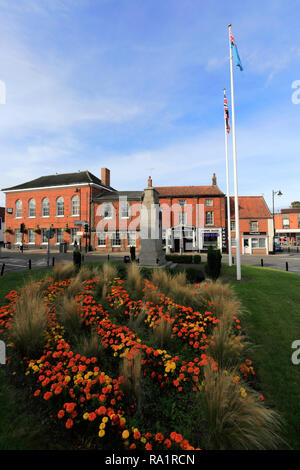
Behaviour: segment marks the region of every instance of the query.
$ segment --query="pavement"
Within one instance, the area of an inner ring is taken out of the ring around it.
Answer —
[[[15,272],[28,269],[31,264],[31,269],[43,268],[47,268],[47,249],[26,250],[23,254],[15,250],[2,249],[0,255],[0,275],[3,268],[3,275],[11,272]],[[277,253],[273,255],[241,255],[241,264],[256,266],[261,266],[271,268],[285,270],[288,266],[288,271],[300,274],[300,254],[295,250],[290,252]],[[102,253],[95,251],[86,253],[85,251],[81,251],[85,261],[108,260],[108,254],[110,259],[123,260],[125,255],[129,256],[129,252]],[[73,256],[73,250],[66,253],[61,253],[52,249],[50,253],[49,266],[60,261],[71,261]],[[228,254],[222,254],[222,262],[228,262]],[[206,253],[201,253],[202,260],[206,262]]]

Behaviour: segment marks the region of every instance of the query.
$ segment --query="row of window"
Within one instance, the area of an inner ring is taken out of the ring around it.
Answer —
[[[120,247],[121,245],[121,240],[120,233],[117,231],[110,234],[111,242],[111,246],[114,247]],[[98,247],[106,247],[107,245],[107,234],[104,232],[98,232],[97,235],[97,243]],[[127,246],[136,247],[136,233],[132,232],[133,233],[129,232],[127,234]]]
[[[110,234],[112,246],[117,247],[121,247],[121,240],[120,233],[117,231]],[[104,232],[97,232],[97,243],[99,247],[106,247],[107,241],[107,234]],[[36,234],[33,229],[28,228],[27,231],[27,244],[35,244],[36,238]],[[127,232],[127,246],[136,246],[136,232]],[[55,239],[58,244],[64,242],[64,231],[60,228],[55,228]],[[80,237],[78,234],[79,230],[76,228],[71,228],[71,244],[75,244],[75,240],[79,245]],[[20,229],[15,229],[15,243],[18,244],[22,243],[23,239],[23,235],[20,231]],[[44,228],[45,229],[41,229],[41,235],[42,243],[48,243],[48,239],[46,235],[48,229]]]
[[[71,216],[80,216],[80,199],[78,195],[74,195],[71,200]],[[64,198],[61,196],[56,199],[56,216],[65,216],[65,207]],[[50,204],[49,200],[46,196],[42,201],[41,208],[42,208],[41,217],[50,217]],[[32,218],[36,217],[36,202],[34,198],[31,198],[28,202],[28,217]],[[21,200],[17,200],[15,204],[15,218],[22,218],[23,214],[23,205]]]
[[[254,232],[254,233],[259,231],[258,225],[258,221],[250,221],[250,232]],[[235,221],[231,221],[230,223],[231,231],[235,231]]]
[[[30,244],[34,244],[36,240],[36,234],[33,229],[28,228],[30,229],[27,229],[27,243]],[[64,240],[64,232],[62,228],[56,228],[55,231],[55,235],[56,243],[62,243]],[[80,231],[76,228],[71,228],[71,241],[72,245],[76,240],[78,244],[79,242],[80,237],[78,235],[78,231]],[[15,229],[15,241],[16,245],[21,243],[23,239],[23,235],[20,231],[20,229]],[[44,228],[42,230],[41,228],[41,233],[42,243],[48,243],[48,239],[46,235],[48,229]]]

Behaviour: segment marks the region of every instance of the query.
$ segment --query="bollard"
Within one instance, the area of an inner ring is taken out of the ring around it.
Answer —
[[[261,265],[263,268],[264,263],[262,258],[261,261]]]
[[[32,267],[31,263],[31,259],[29,259],[28,262],[28,268],[30,271]]]
[[[288,262],[286,262],[286,271],[288,271]]]
[[[4,273],[5,263],[2,264],[1,272],[1,276],[3,276]]]
[[[52,260],[52,266],[56,265],[55,264],[55,257],[53,257]]]
[[[109,253],[107,256],[107,260],[109,261],[110,257]]]
[[[84,262],[84,255],[82,255],[82,262]]]
[[[232,264],[234,264],[234,257],[232,257]]]

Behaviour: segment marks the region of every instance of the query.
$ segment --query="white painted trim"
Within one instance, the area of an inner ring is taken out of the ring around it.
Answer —
[[[93,183],[85,183],[75,184],[76,183],[68,185],[48,186],[33,188],[18,189],[10,190],[2,190],[3,193],[12,193],[16,192],[33,191],[37,191],[49,189],[65,188],[78,187],[92,186],[107,190],[111,192],[115,192],[115,191],[104,186]]]

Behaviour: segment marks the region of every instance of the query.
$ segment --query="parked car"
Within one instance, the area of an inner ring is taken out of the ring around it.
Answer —
[[[282,246],[277,243],[274,243],[274,246],[275,252],[282,252],[283,250]]]

